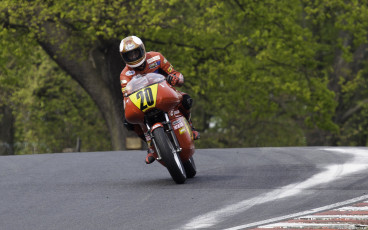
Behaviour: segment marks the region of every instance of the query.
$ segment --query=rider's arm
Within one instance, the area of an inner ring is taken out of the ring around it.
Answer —
[[[184,76],[179,72],[175,70],[169,61],[161,54],[160,55],[160,60],[161,58],[160,67],[160,71],[161,69],[164,73],[162,74],[165,75],[168,81],[170,78],[170,82],[168,82],[174,86],[182,86],[184,83]]]
[[[131,79],[132,73],[133,72],[126,69],[125,69],[121,72],[120,76],[120,80],[121,88],[124,96],[125,93],[125,89],[127,84]]]

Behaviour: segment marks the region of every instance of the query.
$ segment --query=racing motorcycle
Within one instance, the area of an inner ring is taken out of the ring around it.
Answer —
[[[148,74],[134,76],[127,85],[124,97],[125,105],[125,117],[128,122],[134,124],[139,124],[148,137],[150,139],[157,154],[156,160],[166,167],[175,183],[181,184],[185,182],[187,178],[193,178],[196,174],[196,168],[193,156],[195,149],[192,130],[187,120],[179,110],[179,106],[182,99],[182,94],[169,84],[163,75],[155,73],[148,73]]]

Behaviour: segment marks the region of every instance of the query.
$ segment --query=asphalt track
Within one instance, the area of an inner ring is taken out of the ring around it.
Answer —
[[[198,170],[197,176],[182,185],[175,185],[166,169],[159,164],[144,165],[145,151],[127,151],[6,156],[0,156],[0,230],[61,230],[144,229],[240,229],[256,227],[251,224],[278,217],[315,209],[365,195],[368,190],[368,148],[291,147],[287,148],[200,149],[196,152],[195,159]]]

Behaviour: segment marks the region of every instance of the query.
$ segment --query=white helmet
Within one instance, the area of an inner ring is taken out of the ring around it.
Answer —
[[[130,36],[123,39],[120,44],[120,53],[124,61],[129,67],[134,68],[139,66],[145,62],[146,58],[146,53],[144,45],[141,39],[135,36]]]

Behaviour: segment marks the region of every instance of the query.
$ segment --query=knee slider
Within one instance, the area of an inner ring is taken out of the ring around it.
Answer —
[[[186,94],[184,95],[183,96],[182,104],[183,106],[186,110],[190,110],[192,108],[193,100],[189,95]]]

